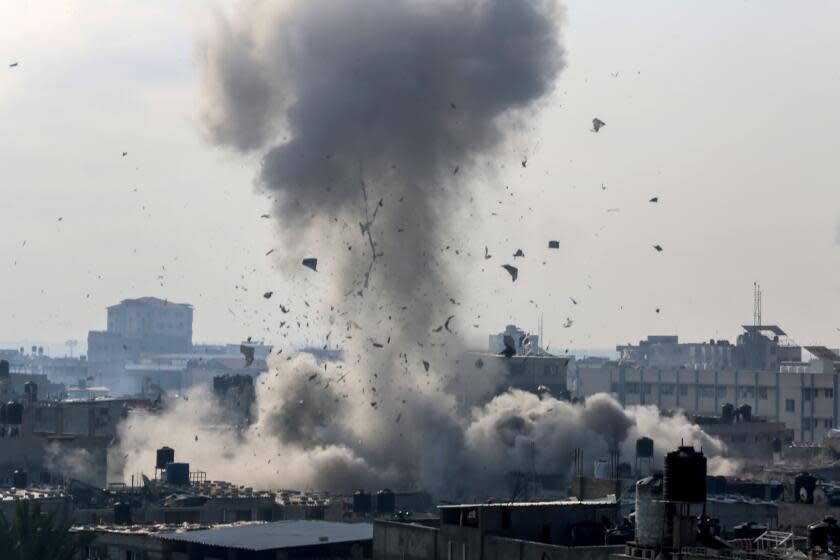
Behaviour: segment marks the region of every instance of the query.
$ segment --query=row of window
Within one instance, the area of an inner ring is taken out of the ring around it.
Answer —
[[[809,400],[819,398],[822,396],[828,399],[834,399],[834,392],[833,388],[802,388],[803,400]]]
[[[719,399],[723,399],[728,398],[730,388],[726,386],[702,385],[697,385],[696,388],[701,398],[715,398],[715,392]],[[743,400],[758,398],[764,400],[768,399],[768,387],[764,386],[755,387],[751,386],[743,386],[737,388],[738,397]],[[687,384],[662,383],[658,385],[661,396],[674,395],[679,387],[679,395],[682,397],[687,396],[690,386]],[[627,394],[641,394],[649,395],[653,393],[655,384],[647,383],[627,382],[624,386]],[[620,392],[620,384],[614,381],[611,385],[611,392],[616,393]]]

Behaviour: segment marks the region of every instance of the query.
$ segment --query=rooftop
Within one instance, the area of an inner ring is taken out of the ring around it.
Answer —
[[[438,506],[439,509],[470,508],[478,507],[482,508],[503,507],[545,507],[568,506],[601,506],[614,505],[617,503],[615,499],[605,498],[607,499],[589,500],[579,500],[575,499],[535,502],[496,502],[472,504],[443,504]]]
[[[329,543],[371,540],[373,536],[373,526],[369,523],[340,523],[317,521],[294,520],[255,524],[176,533],[158,534],[159,539],[254,551],[321,545]]]
[[[160,307],[169,306],[174,306],[193,307],[189,304],[181,304],[153,297],[140,297],[142,298],[128,299],[124,299],[118,304],[113,306],[109,306],[109,308],[116,307],[124,305],[128,306],[137,305],[156,306]]]

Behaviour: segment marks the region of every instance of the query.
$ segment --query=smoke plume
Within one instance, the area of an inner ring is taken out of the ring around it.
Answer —
[[[275,348],[270,371],[258,379],[254,423],[242,431],[226,427],[210,405],[211,394],[199,388],[157,416],[134,416],[123,427],[121,437],[129,473],[150,468],[155,447],[166,444],[210,476],[258,485],[346,491],[359,487],[425,488],[444,496],[486,495],[499,489],[507,473],[531,466],[553,473],[568,468],[573,446],[596,452],[625,444],[638,432],[675,445],[681,436],[715,445],[679,416],[662,421],[651,409],[624,410],[608,396],[593,397],[583,406],[513,390],[490,400],[502,376],[499,363],[479,367],[465,355],[456,269],[473,266],[481,259],[458,244],[469,223],[453,223],[451,216],[475,194],[469,173],[494,156],[540,107],[565,64],[559,29],[562,13],[552,0],[309,0],[290,3],[250,2],[232,19],[223,19],[201,48],[207,100],[204,117],[210,139],[218,145],[262,158],[256,186],[273,200],[273,212],[282,244],[277,263],[290,283],[288,291],[305,295],[308,315],[300,320],[318,322],[327,340],[344,348],[344,360],[322,364],[287,347]],[[318,273],[300,265],[303,258],[318,257]]]

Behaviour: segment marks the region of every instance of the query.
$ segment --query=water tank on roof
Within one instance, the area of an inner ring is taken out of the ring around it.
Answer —
[[[652,458],[654,453],[654,443],[652,439],[647,437],[642,437],[637,440],[636,445],[636,458]]]
[[[26,398],[29,402],[36,402],[38,399],[38,387],[36,383],[32,382],[28,382],[24,384],[24,394]]]
[[[4,377],[8,378],[10,375],[10,365],[8,361],[6,360],[0,360],[0,378]]]
[[[822,522],[813,523],[808,526],[808,546],[810,550],[818,546],[824,551],[828,550],[829,542],[833,547],[840,543],[840,527],[834,517],[825,517]]]
[[[671,452],[666,455],[663,482],[663,495],[665,500],[669,502],[694,503],[704,503],[706,499],[706,482],[707,460],[703,453],[695,450],[692,446],[680,446],[677,451]]]
[[[175,455],[174,454],[174,449],[165,446],[158,449],[156,453],[156,469],[165,469],[167,464],[174,462]]]
[[[28,477],[26,471],[22,470],[15,470],[13,473],[13,486],[19,489],[28,487]]]
[[[166,465],[165,473],[166,483],[181,486],[189,485],[190,480],[189,477],[189,463],[177,463],[171,462]]]
[[[129,503],[118,502],[114,504],[114,523],[117,525],[131,525],[132,523],[131,508]]]
[[[734,415],[734,405],[730,403],[723,404],[721,415],[721,421],[724,423],[732,423]]]
[[[358,490],[354,493],[353,500],[353,512],[362,515],[369,514],[372,510],[372,499],[371,495],[363,490]]]
[[[6,404],[6,424],[19,425],[22,423],[23,409],[23,405],[17,402],[11,401]]]
[[[794,477],[794,498],[795,502],[814,503],[814,491],[816,487],[817,478],[807,472],[803,472]]]
[[[751,409],[752,411],[751,405],[745,404],[740,406],[738,410],[739,412],[741,422],[751,422]]]
[[[636,484],[635,531],[635,539],[640,546],[655,547],[663,544],[665,528],[665,520],[666,516],[665,509],[666,505],[663,499],[663,479],[661,473],[639,480]]]
[[[376,499],[376,505],[377,513],[382,514],[391,514],[395,512],[395,495],[391,490],[386,488],[377,492]]]

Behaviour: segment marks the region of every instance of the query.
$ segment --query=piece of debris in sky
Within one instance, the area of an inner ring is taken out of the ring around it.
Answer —
[[[555,240],[550,240],[548,243],[548,248],[551,249],[559,249],[559,241]]]
[[[573,297],[569,297],[569,298],[574,305],[577,305],[578,303]]]
[[[508,264],[502,265],[502,269],[503,268],[509,273],[511,277],[514,282],[517,280],[518,274],[518,268]]]
[[[305,266],[317,272],[317,262],[318,262],[317,258],[305,258],[302,262],[303,266]]]
[[[288,313],[289,309],[283,305],[281,304],[279,304],[280,309],[284,314]]]
[[[260,217],[264,219],[269,219],[270,217],[270,215],[268,214],[261,214],[261,216]]]
[[[649,200],[650,203],[658,203],[659,200],[657,195]]]
[[[126,157],[128,153],[127,151],[123,151],[122,153],[122,157]]]
[[[660,308],[656,308],[655,311],[658,315],[660,312]]]
[[[273,291],[268,291],[264,293],[263,296],[265,299],[269,299],[272,297],[273,293]]]
[[[254,359],[255,348],[251,346],[244,345],[240,345],[240,351],[245,358],[245,367],[249,366],[253,363]]]
[[[516,355],[516,343],[511,335],[504,335],[503,341],[504,349],[499,353],[507,358],[511,358],[512,356]]]
[[[663,250],[662,246],[658,245],[654,245],[653,248],[658,252],[662,252]]]
[[[430,371],[429,370],[430,365],[428,361],[424,360],[423,359],[422,363],[426,372]]]
[[[524,158],[521,162],[522,167],[525,168],[527,167],[527,158]]]
[[[573,325],[573,321],[572,319],[567,317],[564,322],[563,324],[563,328],[569,328]]]
[[[267,252],[266,252],[265,256],[268,256],[273,253],[275,249],[271,249]]]
[[[451,321],[454,317],[454,315],[450,315],[446,320],[444,324],[444,326],[445,330],[451,333],[454,332],[450,329],[450,325],[449,327]]]
[[[8,67],[12,68],[16,67],[20,64],[18,62],[14,62],[8,65],[10,66]]]
[[[485,246],[485,254],[484,256],[485,260],[489,259],[493,256],[489,254],[489,251],[487,246]]]
[[[513,256],[515,258],[519,257],[523,257],[525,256],[523,251],[521,249],[517,249]]]
[[[453,175],[457,175],[459,171],[459,166],[456,166],[453,171]]]
[[[598,132],[606,123],[601,120],[597,118],[592,119],[593,128],[593,132]]]

